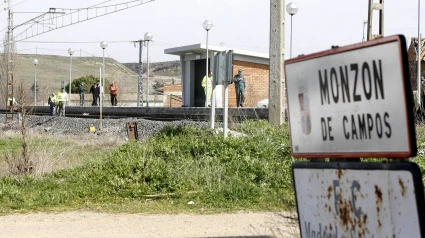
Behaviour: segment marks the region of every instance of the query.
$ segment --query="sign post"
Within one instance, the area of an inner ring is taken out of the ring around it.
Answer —
[[[233,74],[233,49],[228,51],[224,51],[217,53],[214,57],[214,75],[213,73],[214,82],[216,82],[216,85],[224,85],[224,100],[223,123],[223,135],[226,139],[227,135],[228,123],[228,84],[232,84]]]
[[[417,151],[413,112],[413,94],[410,81],[405,39],[401,34],[344,47],[336,47],[326,51],[291,59],[285,62],[288,109],[292,156],[300,158],[330,158],[330,162],[300,163],[293,163],[293,174],[300,228],[303,237],[425,237],[423,185],[420,171],[416,164],[407,162],[399,163],[376,163],[344,162],[340,159],[369,158],[394,158],[405,159],[416,155]]]

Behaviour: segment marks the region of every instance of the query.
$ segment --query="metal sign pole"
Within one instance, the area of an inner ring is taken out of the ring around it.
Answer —
[[[223,134],[224,138],[227,138],[228,130],[228,93],[228,77],[227,73],[224,81],[224,103],[223,120]],[[225,65],[228,66],[228,64]],[[229,70],[228,68],[227,70]]]
[[[99,125],[99,129],[101,132],[102,128],[102,98],[103,100],[102,95],[103,95],[102,92],[102,77],[104,73],[103,71],[102,73],[102,68],[100,68],[100,88],[99,92],[100,90],[100,95],[101,99],[99,100],[100,102],[100,110]]]

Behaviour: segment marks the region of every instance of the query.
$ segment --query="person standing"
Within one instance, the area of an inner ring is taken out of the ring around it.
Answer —
[[[79,87],[80,104],[80,106],[83,106],[84,104],[84,96],[86,89],[86,87],[82,81]]]
[[[213,77],[212,71],[209,71],[208,76],[209,77],[205,76],[204,77],[202,81],[201,85],[204,89],[204,91],[206,98],[206,106],[211,106],[211,102],[212,88],[212,81]],[[207,79],[208,81],[208,90],[207,89]],[[208,94],[207,96],[207,90]]]
[[[97,99],[99,96],[97,88],[97,84],[95,82],[91,88],[90,87],[90,92],[92,95],[93,99],[92,106],[97,106]]]
[[[118,87],[115,82],[114,80],[110,85],[109,88],[111,101],[111,105],[113,106],[117,106],[117,97]]]
[[[16,105],[16,101],[14,97],[8,97],[8,103],[10,107],[10,112],[13,112],[11,111],[15,110]],[[13,110],[12,109],[13,106]]]
[[[55,106],[56,102],[57,98],[56,100],[56,95],[53,93],[49,96],[48,103],[50,107],[50,114],[53,116],[55,113]]]
[[[97,94],[96,105],[100,105],[100,102],[101,98],[100,100],[101,88],[100,81],[97,81],[96,94]],[[101,95],[104,96],[104,94]]]
[[[61,88],[61,90],[58,94],[57,96],[58,106],[59,104],[58,112],[59,116],[65,116],[65,105],[68,100],[68,95],[65,91],[64,88]]]
[[[245,77],[244,77],[242,69],[239,69],[237,75],[235,75],[234,79],[236,95],[237,107],[242,107],[244,106],[245,96],[246,85],[245,82]]]

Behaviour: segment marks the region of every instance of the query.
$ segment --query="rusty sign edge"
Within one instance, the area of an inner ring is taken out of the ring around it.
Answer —
[[[418,216],[420,233],[421,237],[425,237],[425,207],[424,188],[423,184],[421,171],[419,167],[416,163],[410,162],[394,162],[390,163],[372,162],[365,163],[357,162],[296,162],[291,165],[294,193],[296,201],[299,229],[302,238],[301,222],[299,212],[298,200],[297,195],[297,190],[295,180],[294,169],[327,169],[362,170],[367,170],[374,171],[378,170],[395,171],[406,171],[411,173],[413,180],[413,184],[416,201],[417,211]]]

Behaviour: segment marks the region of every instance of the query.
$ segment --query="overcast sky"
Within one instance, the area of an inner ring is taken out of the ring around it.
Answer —
[[[205,43],[206,33],[202,26],[203,21],[207,19],[211,20],[214,26],[209,35],[209,43],[213,45],[223,45],[230,48],[241,49],[257,52],[268,53],[269,38],[270,0],[156,0],[150,3],[60,29],[31,38],[25,41],[38,41],[38,43],[18,42],[17,47],[19,53],[36,53],[36,46],[39,54],[48,54],[67,55],[67,49],[71,47],[77,51],[75,56],[79,56],[82,49],[82,56],[102,56],[102,50],[99,45],[100,41],[111,42],[105,52],[105,56],[114,58],[121,62],[138,62],[138,51],[130,41],[142,39],[145,32],[152,32],[154,36],[154,41],[151,45],[150,58],[152,62],[172,60],[177,60],[178,57],[164,54],[164,49],[168,48],[199,43]],[[293,2],[297,4],[299,9],[297,14],[293,16],[293,56],[311,53],[327,49],[334,45],[343,46],[349,44],[361,42],[363,35],[363,23],[367,18],[368,0],[361,0],[341,1],[335,0],[299,0]],[[385,35],[404,34],[410,43],[410,37],[416,37],[418,24],[418,0],[385,1]],[[63,8],[82,8],[105,2],[101,5],[112,5],[132,0],[22,0],[11,0],[15,14],[14,25],[20,24],[40,14],[23,14],[17,12],[46,12],[50,7]],[[290,24],[291,17],[286,13],[286,53],[289,57]],[[4,9],[0,11],[0,31],[7,27],[7,13]],[[45,41],[70,42],[75,43],[40,43]],[[2,0],[0,4],[1,10],[8,6]],[[15,30],[15,35],[26,28],[20,27]],[[421,32],[425,32],[425,21],[422,21]],[[421,12],[424,13],[425,3],[421,7]],[[146,59],[146,47],[142,58]],[[76,43],[78,42],[95,42],[93,43]],[[285,5],[291,2],[286,0]],[[378,19],[374,18],[376,24]],[[420,18],[425,19],[425,15]]]

